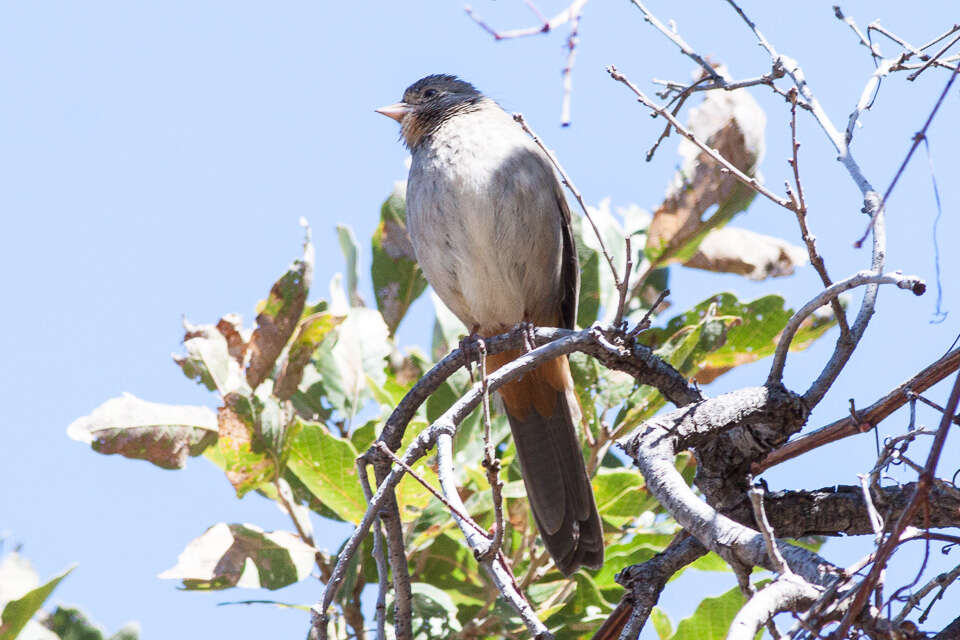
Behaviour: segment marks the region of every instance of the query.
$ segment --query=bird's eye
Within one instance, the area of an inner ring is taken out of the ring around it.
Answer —
[[[428,88],[430,89],[425,90],[423,94],[424,99],[425,98],[430,98],[434,97],[437,93],[437,90],[432,88]]]

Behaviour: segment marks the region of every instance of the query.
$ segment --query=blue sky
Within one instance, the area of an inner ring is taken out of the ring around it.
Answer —
[[[602,68],[612,62],[647,91],[652,77],[686,80],[693,67],[626,2],[587,4],[574,76],[573,126],[559,127],[564,31],[521,41],[495,42],[465,16],[458,2],[364,4],[315,2],[3,3],[0,10],[0,186],[0,271],[7,303],[0,319],[0,386],[5,407],[0,450],[0,530],[8,545],[20,542],[44,578],[77,561],[80,567],[60,586],[53,600],[77,603],[111,631],[129,620],[140,620],[144,637],[303,637],[307,620],[301,613],[260,607],[216,607],[216,602],[256,597],[311,603],[320,591],[312,581],[275,594],[181,592],[155,575],[173,564],[185,544],[216,522],[251,522],[268,529],[289,527],[275,506],[253,495],[238,502],[224,476],[203,460],[192,460],[184,471],[166,472],[141,462],[97,455],[64,435],[69,422],[124,391],[158,403],[211,404],[213,398],[184,378],[170,360],[182,337],[181,316],[204,323],[236,310],[249,322],[254,306],[301,248],[300,216],[311,221],[318,254],[315,297],[326,296],[325,283],[343,265],[333,227],[350,223],[364,248],[361,269],[369,273],[369,242],[382,201],[406,170],[396,125],[372,110],[398,99],[406,85],[431,72],[457,73],[526,118],[556,152],[588,201],[655,208],[677,163],[673,138],[649,165],[642,158],[661,128]],[[919,299],[897,290],[882,291],[875,319],[851,365],[809,421],[814,428],[846,414],[850,397],[863,407],[946,351],[957,334],[960,305],[957,204],[958,90],[955,86],[929,133],[943,209],[940,236],[946,322],[931,325],[936,291]],[[743,6],[777,48],[800,61],[813,88],[836,124],[843,126],[873,67],[868,55],[826,2],[776,3],[753,1]],[[859,194],[811,118],[800,117],[801,166],[813,229],[834,278],[867,267],[869,255],[850,246],[863,229]],[[947,78],[930,71],[911,84],[901,76],[885,81],[854,142],[854,153],[877,188],[886,187]],[[744,79],[769,71],[769,61],[725,2],[649,2],[662,21],[673,18],[685,39]],[[920,149],[889,203],[888,267],[933,279],[932,223],[936,212],[926,154]],[[873,463],[874,440],[870,434],[817,452],[766,474],[772,489],[850,484]],[[682,310],[719,290],[733,290],[745,300],[778,291],[796,308],[818,291],[818,278],[808,267],[789,278],[758,283],[700,272],[674,273],[673,308]],[[957,21],[951,0],[908,3],[851,1],[842,8],[863,26],[875,18],[916,45]],[[788,173],[789,134],[783,101],[759,89],[753,93],[768,112],[765,182],[779,191]],[[799,242],[792,215],[760,199],[734,224]],[[803,391],[830,354],[833,332],[821,344],[787,361],[786,384]],[[480,0],[475,11],[500,28],[528,26],[534,19],[521,2]],[[768,363],[761,362],[727,374],[706,390],[711,394],[762,382]],[[402,343],[428,343],[431,311],[423,300],[399,332]],[[663,602],[675,620],[690,611],[702,594],[671,586]],[[862,541],[830,541],[824,553],[842,565],[867,551]],[[699,575],[686,583],[710,595],[730,588],[732,577]],[[940,465],[949,476],[960,464],[955,437]],[[343,528],[321,528],[320,542],[335,547],[344,534]],[[901,429],[907,418],[895,416],[880,432]],[[543,1],[540,8],[550,16],[566,3]],[[928,397],[946,401],[943,384]]]

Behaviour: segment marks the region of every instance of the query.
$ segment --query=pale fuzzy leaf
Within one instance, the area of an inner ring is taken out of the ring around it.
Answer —
[[[315,561],[316,549],[300,540],[295,534],[283,531],[267,532],[250,524],[231,524],[219,523],[191,542],[180,555],[175,566],[159,574],[158,578],[182,580],[186,589],[221,589],[237,586],[255,588],[277,589],[308,577]]]
[[[130,458],[147,460],[164,468],[182,468],[188,456],[196,456],[217,440],[217,417],[207,407],[172,405],[148,402],[126,393],[119,398],[111,399],[96,409],[89,415],[78,419],[69,425],[67,433],[72,439],[89,444],[97,451],[104,454],[118,453]]]
[[[231,355],[230,339],[218,326],[208,325],[194,325],[185,320],[183,324],[185,329],[184,346],[187,355],[174,354],[173,359],[183,370],[188,377],[198,380],[211,390],[216,390],[222,395],[237,391],[246,391],[248,387],[239,361]]]
[[[354,233],[351,227],[339,223],[336,227],[340,247],[346,261],[346,290],[351,306],[366,306],[358,291],[359,273],[359,247]]]
[[[18,552],[14,551],[5,555],[0,562],[0,609],[9,601],[20,598],[40,585],[39,577],[29,560]]]
[[[725,227],[710,232],[700,244],[696,254],[683,264],[685,266],[710,271],[743,275],[752,280],[762,280],[769,277],[779,277],[791,275],[797,266],[801,266],[807,263],[807,250],[777,238],[756,233],[742,228]]]
[[[368,375],[380,386],[386,381],[385,360],[392,351],[387,327],[378,311],[365,308],[352,308],[343,323],[337,328],[337,342],[330,352],[336,367],[339,390],[345,399],[342,407],[350,417],[359,409],[362,399],[369,393],[366,380]],[[327,391],[332,392],[332,385]]]

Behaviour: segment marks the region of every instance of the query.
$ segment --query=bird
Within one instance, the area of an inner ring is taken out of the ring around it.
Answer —
[[[576,321],[580,274],[569,208],[549,158],[496,102],[454,75],[436,74],[421,78],[406,89],[400,102],[375,110],[400,123],[401,138],[412,155],[406,194],[406,225],[418,264],[438,296],[475,336],[482,338],[502,333],[522,323],[573,329]],[[604,559],[603,529],[576,430],[581,414],[567,357],[563,356],[547,362],[499,389],[512,434],[531,510],[543,542],[558,569],[567,577],[582,567],[600,569]],[[519,349],[487,356],[490,372],[521,356]]]

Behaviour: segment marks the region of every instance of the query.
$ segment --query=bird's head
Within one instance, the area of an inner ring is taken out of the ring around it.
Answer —
[[[419,80],[406,89],[400,102],[375,110],[379,113],[395,120],[401,124],[401,134],[408,148],[413,149],[423,138],[452,116],[475,108],[483,99],[483,95],[471,84],[451,75],[430,75]]]

